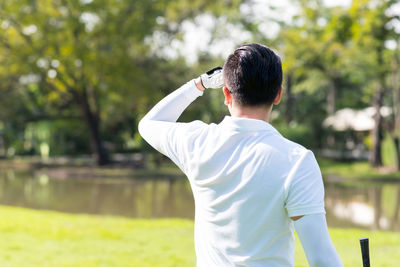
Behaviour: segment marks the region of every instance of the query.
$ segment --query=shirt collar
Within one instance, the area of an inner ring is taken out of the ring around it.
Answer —
[[[265,121],[261,120],[245,118],[235,117],[229,116],[225,116],[223,120],[219,123],[220,126],[229,128],[234,129],[238,131],[271,131],[279,134],[279,133],[272,125]]]

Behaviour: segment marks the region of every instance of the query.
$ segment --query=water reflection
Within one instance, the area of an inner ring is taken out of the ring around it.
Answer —
[[[328,224],[331,226],[346,227],[362,227],[372,229],[378,229],[400,231],[399,221],[400,199],[400,184],[396,183],[364,183],[360,182],[348,184],[344,183],[340,184],[336,183],[325,183],[325,190],[326,194],[325,201],[325,205],[327,213]]]
[[[167,179],[125,178],[110,178],[56,179],[52,179],[44,175],[36,176],[29,176],[29,173],[21,173],[7,172],[0,174],[0,204],[26,207],[40,209],[48,209],[74,213],[86,213],[148,218],[171,217],[193,218],[194,214],[193,207],[193,199],[189,183],[180,177]]]
[[[165,177],[161,179],[152,177],[100,178],[81,178],[55,179],[44,174],[35,175],[29,172],[17,172],[10,170],[0,172],[0,204],[26,207],[40,209],[47,209],[75,213],[84,213],[127,216],[145,218],[177,217],[193,219],[194,213],[194,205],[189,183],[184,177]],[[328,223],[330,227],[352,227],[400,231],[399,215],[400,209],[400,184],[390,183],[375,184],[357,183],[326,183],[325,198]]]

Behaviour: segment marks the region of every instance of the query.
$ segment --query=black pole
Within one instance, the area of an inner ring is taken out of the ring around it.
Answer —
[[[369,239],[367,238],[360,238],[361,251],[363,263],[363,267],[370,267],[369,247]]]

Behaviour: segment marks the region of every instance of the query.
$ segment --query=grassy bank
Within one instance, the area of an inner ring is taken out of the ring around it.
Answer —
[[[65,159],[64,163],[54,158],[48,162],[43,162],[36,158],[30,157],[21,157],[13,159],[0,159],[0,169],[7,170],[31,171],[34,170],[38,173],[44,173],[53,178],[63,178],[86,177],[92,178],[129,177],[147,177],[150,173],[152,177],[184,177],[183,173],[168,159],[163,158],[162,165],[156,166],[152,158],[156,156],[150,153],[146,162],[145,167],[135,167],[132,162],[124,164],[118,162],[105,166],[95,166],[84,162],[80,163],[79,158],[71,161]],[[396,180],[400,181],[400,171],[395,171],[394,164],[387,164],[381,168],[372,168],[369,163],[365,161],[343,162],[331,160],[323,158],[318,158],[318,162],[324,177],[339,177],[345,179],[349,178],[354,180],[359,179],[379,179]]]
[[[320,166],[323,176],[336,176],[344,178],[357,179],[377,179],[400,180],[400,171],[394,171],[394,167],[372,168],[368,162],[339,162],[331,160],[323,159],[317,159]]]
[[[396,159],[395,147],[392,139],[389,135],[385,135],[385,137],[382,143],[382,159],[384,167],[378,168],[374,168],[370,166],[369,162],[365,161],[359,162],[360,161],[348,162],[341,162],[320,158],[318,160],[322,172],[325,177],[331,176],[335,176],[343,178],[358,179],[370,179],[375,180],[379,179],[386,180],[396,181],[396,180],[400,181],[400,171],[395,171]]]
[[[10,207],[0,206],[0,266],[144,266],[195,266],[195,260],[193,241],[193,222],[189,220],[174,219],[148,220],[82,215],[75,215]],[[361,259],[358,238],[365,236],[370,237],[372,266],[395,266],[400,260],[400,233],[377,232],[349,229],[331,229],[331,235],[334,243],[346,266],[361,266]],[[296,240],[296,266],[308,266],[300,245]]]

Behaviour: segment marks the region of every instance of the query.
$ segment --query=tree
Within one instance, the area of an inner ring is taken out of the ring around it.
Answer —
[[[322,141],[325,133],[321,123],[324,118],[332,114],[343,105],[344,96],[351,92],[362,90],[349,79],[349,69],[345,67],[351,54],[351,25],[352,21],[348,14],[348,9],[341,7],[324,7],[321,1],[293,1],[298,7],[298,13],[290,23],[280,22],[281,29],[274,42],[283,56],[283,65],[285,80],[284,115],[286,122],[300,122],[312,127],[315,139],[319,139],[319,143],[326,146],[326,142]],[[335,142],[333,136],[329,135],[328,144],[333,146]],[[356,98],[352,98],[351,105],[355,106],[359,104]]]
[[[45,107],[41,106],[39,113],[52,114],[57,117],[63,109],[79,115],[84,119],[90,138],[90,143],[100,165],[105,164],[110,160],[104,144],[104,129],[101,124],[106,121],[112,126],[128,118],[137,117],[140,113],[139,109],[144,107],[153,94],[159,94],[157,86],[163,79],[166,64],[159,64],[146,41],[147,37],[157,30],[165,31],[167,35],[179,35],[181,21],[192,18],[197,14],[208,11],[220,15],[223,5],[210,1],[168,1],[72,0],[22,0],[20,1],[8,1],[0,3],[0,23],[2,27],[0,34],[1,53],[0,64],[3,70],[3,81],[9,80],[8,87],[27,91],[39,96],[42,103],[46,103]],[[228,1],[224,4],[230,11],[238,5],[238,1]],[[159,24],[157,18],[164,18],[168,23]],[[32,77],[25,82],[20,82],[26,77]]]
[[[399,56],[400,46],[399,48],[400,43],[397,42],[397,48],[394,52],[392,64],[392,78],[393,100],[393,117],[391,133],[393,140],[395,148],[396,156],[396,168],[399,172],[400,168],[400,139],[399,141],[400,135],[400,98],[399,75]]]
[[[387,49],[385,46],[385,42],[393,37],[394,32],[392,28],[388,27],[389,23],[396,17],[388,15],[387,10],[397,2],[391,0],[381,1],[363,1],[354,1],[350,9],[354,21],[353,28],[353,39],[358,51],[356,54],[358,59],[364,62],[360,70],[367,74],[365,83],[370,91],[372,95],[372,104],[375,109],[375,126],[372,135],[373,142],[370,160],[371,165],[375,167],[379,167],[383,165],[381,152],[383,133],[383,120],[381,110],[387,95],[390,90],[387,82],[390,72],[391,61],[387,56]]]
[[[122,93],[127,90],[132,90],[132,84],[128,86],[128,82],[133,80],[124,78],[136,74],[141,78],[140,62],[132,58],[145,52],[144,46],[140,44],[149,28],[155,24],[152,13],[160,13],[159,6],[153,6],[147,2],[113,1],[68,1],[25,1],[3,4],[1,15],[6,26],[2,34],[2,42],[9,52],[8,57],[4,57],[2,65],[13,66],[6,75],[13,77],[33,76],[37,78],[28,84],[39,84],[33,90],[39,92],[49,105],[60,108],[73,106],[77,108],[85,122],[90,136],[90,143],[97,157],[98,165],[106,164],[109,159],[103,143],[101,132],[102,102],[112,96],[115,92]],[[130,31],[137,24],[143,26],[137,31]],[[147,13],[149,17],[137,15]],[[136,79],[136,83],[140,84],[140,79]]]

